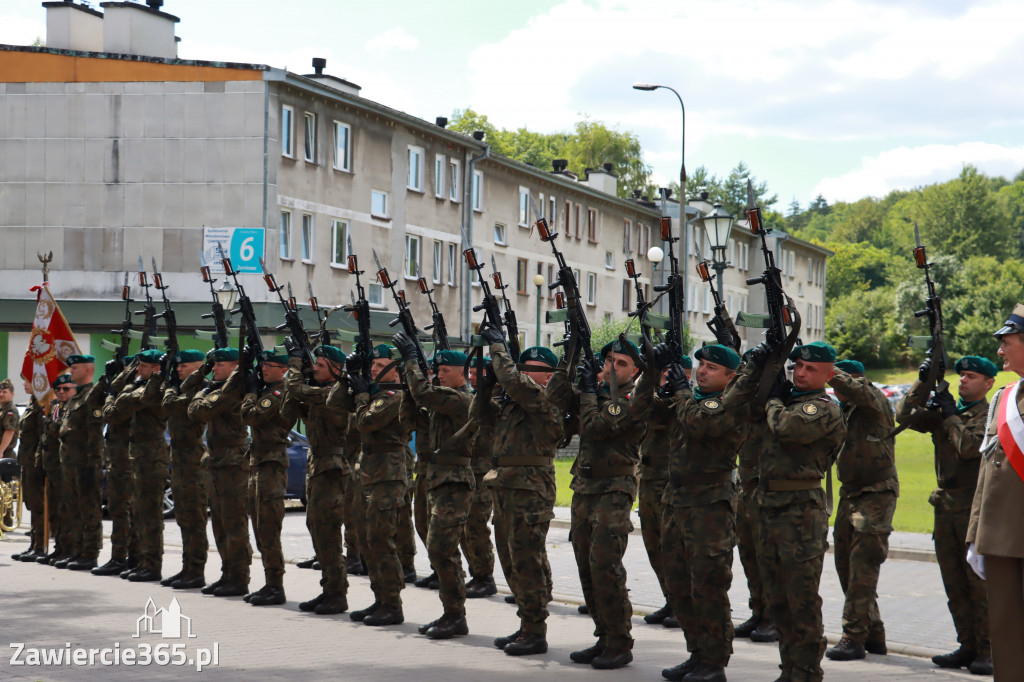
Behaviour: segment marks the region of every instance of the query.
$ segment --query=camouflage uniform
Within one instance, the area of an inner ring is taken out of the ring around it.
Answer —
[[[66,519],[69,513],[68,500],[63,493],[63,478],[60,460],[60,430],[65,404],[53,398],[50,405],[49,413],[45,415],[42,421],[42,430],[40,446],[37,452],[37,466],[42,467],[45,473],[45,500],[49,517],[50,535],[54,541],[54,556],[70,556],[71,546]]]
[[[345,510],[344,515],[346,558],[351,561],[363,556],[365,544],[364,539],[366,499],[360,481],[360,477],[356,475],[346,476],[345,489]],[[354,412],[348,415],[344,452],[344,459],[350,472],[354,472],[361,452],[361,436],[354,422],[355,418]],[[347,388],[343,391],[332,390],[328,404],[333,405],[335,395],[343,395],[347,398]]]
[[[163,544],[163,500],[167,482],[170,457],[165,435],[167,421],[161,404],[163,396],[163,377],[155,373],[147,380],[138,379],[118,395],[115,401],[115,410],[132,414],[130,458],[135,477],[135,490],[132,523],[138,539],[138,569],[160,573],[162,566]]]
[[[65,403],[60,428],[60,458],[64,476],[63,489],[67,495],[69,515],[66,520],[69,528],[71,556],[83,561],[92,561],[98,558],[102,545],[102,501],[101,478],[102,456],[102,402],[106,392],[101,386],[90,383],[78,386],[76,393]]]
[[[21,472],[21,477],[25,506],[32,513],[30,529],[31,549],[44,554],[43,540],[44,534],[44,501],[45,475],[36,462],[36,456],[42,437],[44,409],[33,396],[20,420],[19,428],[18,456]]]
[[[877,584],[881,565],[887,557],[888,541],[899,490],[894,453],[894,422],[892,409],[885,395],[868,380],[837,370],[831,384],[836,388],[847,427],[846,440],[837,462],[837,475],[842,484],[834,526],[835,564],[846,600],[843,613],[843,634],[861,645],[867,642],[885,642],[885,633],[877,603]]]
[[[171,382],[165,385],[162,405],[167,417],[170,436],[171,462],[171,483],[175,509],[175,520],[180,529],[183,545],[182,574],[203,576],[208,556],[209,544],[206,530],[208,514],[208,499],[206,487],[207,470],[204,463],[208,456],[202,437],[204,428],[188,416],[188,406],[201,387],[198,379],[189,383],[188,387]],[[192,374],[201,374],[201,369]]]
[[[413,502],[415,487],[414,476],[416,464],[416,456],[408,445],[412,437],[413,423],[411,420],[406,427],[405,433],[406,441],[405,453],[406,463],[406,488],[404,502],[399,512],[396,539],[396,546],[400,563],[403,568],[403,573],[408,569],[414,570],[414,562],[416,551],[416,535]]]
[[[492,580],[494,569],[494,550],[488,523],[491,519],[494,502],[492,489],[484,485],[484,478],[491,468],[490,455],[492,443],[478,436],[473,439],[472,460],[471,466],[475,480],[475,488],[471,498],[469,511],[460,545],[468,566],[470,577],[477,579]]]
[[[241,370],[236,369],[225,382],[207,382],[205,387],[198,391],[188,406],[188,415],[197,424],[207,424],[206,442],[209,454],[210,477],[208,490],[214,538],[222,562],[222,579],[227,584],[248,586],[252,553],[247,525],[247,489],[249,469],[246,429],[242,423],[240,407],[244,392]],[[198,370],[182,384],[189,387],[190,380],[203,381]]]
[[[112,522],[111,541],[111,559],[122,563],[131,558],[136,560],[138,553],[138,542],[137,529],[133,526],[135,485],[135,475],[129,457],[131,422],[132,414],[124,409],[119,411],[115,406],[116,397],[124,390],[132,372],[126,368],[108,385],[108,393],[103,409],[103,418],[107,428],[104,437],[104,462],[107,468],[106,481],[107,510]]]
[[[308,385],[303,382],[301,358],[292,358],[286,381],[289,400],[300,406],[309,442],[307,466],[308,474],[306,492],[306,523],[322,573],[321,586],[326,597],[346,597],[348,584],[345,564],[342,554],[342,524],[346,522],[346,490],[351,471],[344,446],[350,413],[345,407],[327,403],[333,385]],[[337,382],[339,396],[347,396],[347,382]]]
[[[366,501],[365,518],[365,545],[363,555],[366,561],[376,602],[388,607],[401,609],[401,591],[404,587],[403,571],[397,544],[399,517],[405,504],[408,478],[406,463],[408,430],[413,420],[411,401],[404,400],[402,393],[390,390],[380,390],[373,395],[361,393],[355,397],[356,411],[355,424],[362,436],[361,456],[356,466]]]
[[[426,474],[429,456],[432,454],[429,433],[431,414],[429,410],[417,401],[415,427],[416,438],[415,447],[414,478],[412,482],[414,489],[414,523],[415,531],[425,546],[431,514],[430,503],[427,495]]]
[[[765,448],[768,437],[768,429],[762,414],[749,415],[747,424],[743,427],[743,439],[739,449],[738,464],[739,493],[737,498],[736,531],[738,551],[746,578],[749,596],[748,605],[755,623],[759,623],[767,619],[767,603],[764,584],[758,560],[760,536],[759,476],[758,471],[760,457]]]
[[[284,497],[287,485],[289,434],[299,414],[299,404],[287,399],[283,382],[262,385],[258,393],[246,393],[241,406],[242,423],[251,427],[250,468],[248,488],[249,515],[265,572],[266,586],[283,588],[284,562],[280,536],[284,515]]]
[[[473,399],[470,417],[482,425],[492,425],[493,430],[479,430],[476,441],[484,440],[490,446],[492,469],[483,479],[493,492],[495,504],[495,534],[499,557],[507,556],[509,564],[505,571],[508,583],[516,598],[521,632],[546,636],[547,605],[550,600],[551,569],[547,559],[545,543],[556,497],[555,474],[553,463],[557,444],[562,436],[562,413],[550,398],[547,390],[517,370],[515,364],[502,346],[493,345],[490,352],[495,374],[508,399],[493,401],[489,391],[481,391]]]
[[[935,452],[935,467],[938,487],[932,492],[929,501],[934,507],[934,522],[933,539],[950,611],[960,644],[969,651],[982,655],[990,652],[987,587],[966,562],[966,539],[971,509],[979,472],[980,461],[979,448],[985,432],[988,401],[983,399],[966,407],[953,416],[944,419],[938,410],[916,410],[911,417],[909,406],[923,403],[925,387],[916,381],[897,407],[897,419],[902,422],[911,420],[910,429],[931,434]]]
[[[640,458],[640,443],[645,436],[653,402],[653,382],[641,378],[634,394],[632,382],[620,387],[619,403],[612,403],[607,384],[602,384],[597,394],[586,393],[579,395],[580,451],[573,468],[571,535],[586,606],[595,623],[598,646],[608,650],[631,650],[634,642],[630,634],[632,609],[626,586],[626,572],[622,560],[633,526],[630,517],[638,486],[636,468]],[[562,411],[569,408],[574,400],[574,391],[569,383],[565,366],[554,371],[548,390]]]
[[[464,529],[475,484],[470,457],[471,440],[457,431],[466,424],[471,397],[468,386],[458,389],[429,384],[413,358],[405,362],[409,392],[418,406],[429,412],[429,429],[417,434],[417,447],[420,461],[424,461],[424,476],[430,512],[426,546],[432,568],[437,574],[440,586],[440,598],[446,615],[465,615],[466,590],[459,545]],[[420,439],[426,436],[426,451],[420,450]]]
[[[766,407],[769,436],[766,449],[759,460],[759,505],[761,509],[761,538],[759,559],[766,589],[770,617],[778,632],[783,679],[799,682],[820,680],[824,677],[820,664],[825,648],[819,587],[824,555],[827,548],[828,519],[824,492],[821,483],[845,439],[846,431],[839,406],[821,390],[807,393],[794,391],[784,402],[776,397],[769,400]]]
[[[663,496],[669,477],[670,442],[672,433],[671,426],[676,420],[668,401],[660,396],[655,396],[648,432],[641,445],[641,459],[638,504],[638,510],[643,540],[650,564],[655,573],[662,593],[668,603],[668,592],[665,580],[662,546],[662,520],[664,511]]]
[[[18,411],[12,400],[11,402],[0,404],[0,437],[8,431],[12,431],[12,438],[4,452],[0,452],[0,457],[14,459],[16,459],[16,447],[19,441],[20,423],[20,419]],[[5,523],[10,523],[13,519],[13,510],[7,510],[6,514]],[[19,472],[19,479],[24,487],[24,479]],[[24,498],[24,490],[22,494]]]

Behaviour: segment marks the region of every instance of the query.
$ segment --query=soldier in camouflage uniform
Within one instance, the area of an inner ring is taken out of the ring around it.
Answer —
[[[199,390],[188,406],[188,414],[198,426],[207,424],[207,447],[209,454],[209,469],[208,490],[214,539],[221,559],[221,578],[201,589],[203,593],[218,596],[244,596],[247,592],[252,554],[247,525],[247,492],[249,469],[246,427],[241,422],[241,403],[245,394],[244,372],[239,370],[239,351],[233,348],[222,348],[211,351],[203,368],[192,374],[182,384],[182,391],[191,391],[195,385],[201,385],[207,372],[213,370],[213,379]]]
[[[352,404],[348,399],[341,405],[328,404],[332,386],[342,386],[337,395],[348,398],[347,381],[342,374],[346,357],[338,348],[325,345],[315,349],[316,364],[309,385],[303,382],[301,357],[291,357],[287,383],[288,398],[299,405],[309,442],[306,515],[306,522],[322,572],[322,593],[313,599],[299,603],[300,610],[323,615],[343,613],[348,609],[346,568],[342,551],[342,525],[345,519],[347,481],[351,473],[344,447]]]
[[[359,476],[355,474],[355,467],[361,452],[361,436],[354,422],[355,416],[354,412],[349,415],[344,446],[344,458],[352,474],[346,478],[345,491],[345,510],[344,517],[346,557],[346,570],[349,575],[368,575],[368,570],[363,557],[365,517],[365,496],[362,490]],[[347,383],[338,384],[336,389],[332,389],[329,399],[329,404],[333,404],[335,396],[350,402],[354,411],[354,405]]]
[[[40,445],[37,451],[37,465],[44,470],[45,496],[46,512],[49,517],[49,532],[54,541],[54,550],[50,554],[45,553],[47,543],[43,543],[43,555],[36,559],[37,563],[55,565],[57,561],[71,558],[69,552],[70,541],[66,519],[69,513],[67,499],[63,494],[63,480],[60,459],[60,429],[65,405],[75,392],[76,386],[70,375],[62,373],[52,383],[55,398],[50,402],[49,411],[43,416]]]
[[[837,644],[825,652],[830,660],[852,660],[865,658],[865,651],[877,654],[887,654],[884,625],[877,604],[877,585],[881,564],[885,561],[899,489],[894,452],[894,421],[892,408],[884,393],[864,377],[864,366],[856,360],[843,360],[836,363],[836,374],[830,382],[840,403],[847,426],[847,437],[837,463],[837,475],[842,484],[833,533],[836,568],[845,597],[843,616],[843,636]]]
[[[64,480],[63,490],[68,497],[70,548],[72,560],[55,564],[58,568],[66,567],[72,570],[90,570],[96,567],[102,544],[102,502],[101,479],[102,457],[102,405],[106,389],[101,385],[94,385],[95,358],[88,355],[70,355],[67,360],[70,374],[77,385],[76,393],[65,404],[60,431],[60,456]]]
[[[415,417],[412,402],[404,399],[403,392],[390,388],[382,388],[362,376],[364,358],[353,353],[346,361],[349,386],[355,398],[356,412],[355,424],[362,436],[361,454],[357,468],[366,501],[364,554],[375,599],[371,606],[351,613],[349,618],[373,626],[399,624],[404,622],[401,593],[405,583],[397,545],[399,517],[405,504],[408,478],[406,460],[408,434]],[[392,347],[381,344],[374,349],[371,375],[376,378],[389,365]],[[397,370],[393,367],[378,379],[382,382],[395,383],[398,378]]]
[[[478,425],[478,435],[473,439],[472,464],[476,485],[471,501],[469,513],[460,546],[467,562],[471,579],[466,585],[466,598],[482,598],[496,594],[497,589],[493,576],[495,560],[489,524],[494,506],[493,491],[489,486],[484,485],[484,478],[491,468],[491,437],[480,438]],[[471,361],[470,380],[472,387],[476,389],[478,372],[476,355]]]
[[[821,484],[845,439],[846,431],[839,406],[825,394],[825,384],[834,374],[835,350],[825,342],[813,342],[794,349],[789,358],[795,361],[793,382],[776,380],[765,407],[769,432],[767,447],[759,460],[759,484],[761,516],[760,563],[766,589],[770,615],[778,632],[782,674],[780,680],[792,682],[817,682],[824,678],[820,663],[825,650],[825,644],[819,589],[824,554],[827,548],[828,516],[824,491]],[[770,348],[763,344],[756,348],[744,371],[759,381]]]
[[[643,540],[648,557],[666,601],[664,607],[644,616],[645,623],[660,624],[673,615],[665,582],[662,554],[662,539],[663,495],[669,476],[670,443],[675,416],[671,406],[671,396],[658,391],[655,395],[648,432],[641,445],[641,459],[638,501],[638,512]],[[688,380],[693,361],[687,355],[679,360]],[[660,379],[663,385],[668,367],[658,367],[662,372]]]
[[[413,517],[415,533],[426,547],[431,512],[429,497],[427,491],[427,476],[428,460],[431,453],[429,432],[431,415],[429,409],[416,402],[415,435],[415,459],[413,463],[413,477],[410,488],[413,498]],[[414,580],[415,587],[439,589],[440,585],[436,570],[431,565],[431,574]],[[428,361],[432,374],[436,374],[435,357]],[[415,397],[411,393],[406,397],[415,401]],[[403,567],[408,567],[408,563],[403,560]],[[426,377],[429,382],[431,377]]]
[[[668,484],[665,489],[662,534],[665,579],[672,608],[681,625],[691,657],[688,661],[661,672],[666,679],[693,682],[725,682],[725,670],[732,652],[733,629],[728,592],[732,579],[733,550],[735,543],[735,504],[737,493],[733,477],[737,453],[749,415],[749,402],[758,385],[748,374],[735,375],[741,359],[732,348],[718,344],[701,347],[693,356],[700,362],[695,372],[697,388],[692,391],[681,366],[675,365],[669,369],[666,386],[672,395],[676,421],[672,430]],[[656,355],[671,360],[669,347],[661,344]]]
[[[633,390],[635,346],[627,349],[618,340],[607,348],[604,370],[606,379],[599,387],[597,376],[601,369],[596,362],[585,362],[579,371],[580,451],[574,466],[571,534],[587,610],[594,621],[598,641],[593,647],[571,653],[573,662],[588,663],[599,669],[616,669],[632,661],[633,640],[630,634],[632,609],[626,588],[626,573],[622,560],[632,525],[630,514],[638,489],[636,469],[640,457],[639,446],[646,433],[653,402],[653,389],[658,377],[645,375]],[[559,408],[564,411],[572,404],[574,395],[565,368],[561,366],[553,376],[550,389]],[[617,381],[618,396],[612,396],[609,381]],[[652,362],[648,372],[655,372]]]
[[[26,562],[33,561],[46,553],[43,541],[45,517],[44,510],[44,499],[45,477],[41,467],[37,467],[36,457],[42,436],[44,409],[32,393],[31,381],[24,381],[25,392],[30,395],[29,403],[19,422],[19,434],[18,457],[21,470],[23,497],[26,507],[31,513],[30,537],[31,541],[28,550],[12,555],[15,559]]]
[[[259,356],[260,376],[250,374],[245,377],[246,393],[241,408],[242,423],[251,428],[250,469],[248,484],[249,515],[264,568],[266,583],[261,589],[245,595],[244,600],[254,606],[285,604],[286,598],[283,586],[284,561],[280,538],[284,515],[284,500],[287,484],[289,434],[300,412],[298,403],[287,398],[283,380],[288,371],[288,357],[266,349]]]
[[[188,406],[200,388],[199,383],[191,382],[187,391],[182,384],[204,364],[205,358],[201,350],[187,349],[177,352],[172,366],[176,376],[165,381],[162,405],[167,416],[171,455],[171,483],[175,509],[175,520],[180,529],[183,547],[181,572],[161,580],[161,584],[176,589],[192,589],[205,587],[205,566],[207,561],[209,545],[206,531],[208,499],[206,488],[207,471],[204,462],[208,457],[202,438],[203,429],[188,416]]]
[[[16,459],[16,448],[20,427],[20,419],[18,411],[13,402],[14,392],[14,386],[10,379],[6,378],[0,381],[0,458]],[[9,523],[13,521],[13,509],[8,509],[5,513],[4,523]],[[17,559],[20,553],[12,558]],[[20,480],[21,473],[19,470],[18,475]]]
[[[979,658],[983,664],[991,659],[987,592],[985,584],[972,570],[966,560],[965,548],[971,509],[978,478],[980,462],[979,446],[984,436],[988,409],[987,391],[991,388],[996,371],[977,363],[966,369],[961,359],[955,370],[964,375],[970,372],[972,381],[961,383],[959,404],[946,389],[934,395],[934,408],[911,409],[913,405],[925,404],[927,387],[923,382],[930,371],[931,358],[920,367],[919,378],[897,406],[896,420],[909,423],[910,429],[931,434],[934,447],[937,487],[928,499],[934,507],[933,539],[950,611],[960,646],[956,652],[933,657],[932,661],[941,667],[956,668],[970,666]]]

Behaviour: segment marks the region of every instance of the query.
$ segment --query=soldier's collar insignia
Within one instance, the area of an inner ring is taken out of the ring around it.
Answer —
[[[220,394],[215,393],[209,396],[210,403],[211,402],[215,402],[219,399],[220,395]]]
[[[802,407],[803,412],[808,415],[815,415],[818,411],[818,407],[811,403],[805,403]]]
[[[613,416],[618,416],[621,412],[621,408],[618,403],[610,403],[607,408],[608,413]]]
[[[381,398],[376,400],[372,403],[372,407],[375,408],[379,408],[383,406],[385,401]]]
[[[270,407],[272,403],[270,399],[269,398],[265,398],[260,402],[260,406],[264,408],[266,408]]]
[[[97,409],[93,411],[93,416],[94,418],[98,418],[102,416],[102,411],[98,409]]]
[[[708,399],[704,404],[707,408],[712,409],[717,409],[721,403],[713,399]]]

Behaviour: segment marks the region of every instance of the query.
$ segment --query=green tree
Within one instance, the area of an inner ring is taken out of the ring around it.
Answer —
[[[900,361],[905,338],[898,331],[896,323],[892,289],[888,286],[874,290],[849,292],[829,301],[826,314],[825,337],[836,350],[839,358],[859,359],[867,367],[888,367]]]
[[[887,286],[888,282],[887,271],[891,257],[889,253],[866,242],[853,244],[844,243],[833,245],[834,255],[829,259],[826,292],[827,301],[849,293],[867,291]]]
[[[777,202],[777,194],[768,195],[767,182],[757,180],[742,160],[731,170],[729,175],[722,184],[720,198],[724,209],[734,216],[743,217],[744,211],[748,204],[747,184],[750,179],[755,202],[765,213]],[[781,220],[781,215],[777,214]],[[712,196],[712,200],[716,197]]]
[[[643,160],[642,150],[638,138],[630,132],[621,132],[610,129],[602,123],[585,118],[576,123],[574,134],[570,135],[565,144],[564,152],[570,169],[582,177],[587,168],[599,168],[605,163],[613,163],[613,171],[618,177],[618,195],[623,198],[631,196],[633,189],[640,189],[651,196],[653,188],[650,184],[651,168]]]

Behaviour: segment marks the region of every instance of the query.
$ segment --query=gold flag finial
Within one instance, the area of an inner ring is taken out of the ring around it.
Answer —
[[[53,252],[51,251],[46,253],[42,252],[37,252],[37,257],[42,264],[43,280],[44,282],[48,282],[49,268],[49,264],[53,259]]]

